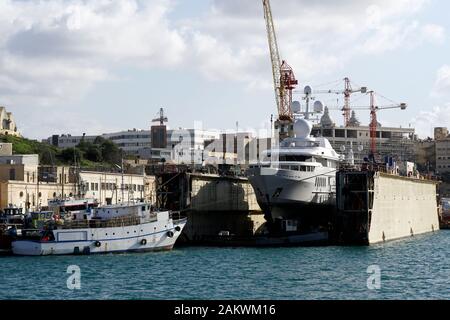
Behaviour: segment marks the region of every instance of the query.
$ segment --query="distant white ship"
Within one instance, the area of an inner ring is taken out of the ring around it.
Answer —
[[[266,220],[279,226],[282,231],[312,231],[308,229],[326,226],[329,220],[328,216],[336,207],[336,185],[335,180],[337,167],[342,158],[335,151],[327,139],[322,137],[315,138],[310,136],[313,125],[306,119],[296,119],[294,126],[294,137],[287,138],[280,143],[280,147],[271,149],[264,152],[264,159],[260,164],[251,166],[248,173],[250,182],[254,189],[259,204],[265,214]]]
[[[71,218],[66,214],[66,219],[55,221],[42,231],[37,238],[12,241],[12,254],[30,256],[53,255],[90,254],[134,251],[132,252],[171,250],[186,224],[187,219],[174,219],[172,212],[168,211],[153,211],[151,205],[147,203],[136,203],[132,204],[121,204],[90,209],[84,212],[76,211]]]

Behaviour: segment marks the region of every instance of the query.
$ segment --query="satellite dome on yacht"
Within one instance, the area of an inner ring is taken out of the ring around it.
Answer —
[[[313,127],[311,123],[308,121],[304,119],[297,119],[294,124],[294,133],[296,138],[301,138],[305,139],[309,137],[311,133]]]

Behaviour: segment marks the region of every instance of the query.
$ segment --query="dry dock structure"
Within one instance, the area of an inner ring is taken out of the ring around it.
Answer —
[[[402,238],[439,230],[437,187],[437,182],[435,181],[398,176],[380,172],[366,171],[351,171],[342,170],[337,175],[337,213],[333,228],[337,242],[349,244],[360,244],[367,245]]]
[[[254,191],[247,178],[181,172],[183,173],[165,173],[157,175],[156,182],[157,206],[163,208],[179,211],[188,218],[188,222],[179,241],[192,244],[219,244],[229,242],[229,238],[251,239],[266,222],[263,214],[256,200]]]

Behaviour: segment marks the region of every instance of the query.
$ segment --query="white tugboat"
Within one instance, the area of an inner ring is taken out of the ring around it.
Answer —
[[[132,204],[121,204],[89,209],[83,215],[76,214],[63,220],[57,220],[47,225],[38,238],[12,241],[12,254],[28,256],[86,254],[152,251],[171,250],[186,224],[186,219],[174,219],[172,211],[154,211],[150,203],[134,203]]]

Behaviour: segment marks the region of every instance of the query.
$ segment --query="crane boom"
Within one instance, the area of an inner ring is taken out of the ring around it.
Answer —
[[[280,92],[281,88],[281,61],[278,47],[276,34],[274,25],[273,20],[271,8],[269,0],[263,0],[264,14],[266,24],[268,41],[270,53],[272,67],[273,79],[274,83],[275,97],[277,105],[279,111],[281,107],[281,96]]]
[[[352,108],[350,105],[350,98],[353,93],[361,92],[362,93],[366,93],[367,91],[367,87],[363,87],[355,89],[352,88],[350,80],[347,76],[345,79],[344,77],[344,83],[345,85],[344,90],[322,90],[314,91],[314,93],[319,94],[323,93],[326,94],[343,94],[344,96],[344,106],[341,111],[343,111],[344,121],[344,126],[347,127],[349,123],[351,115]]]
[[[280,55],[278,47],[274,23],[273,22],[272,12],[269,0],[262,0],[263,4],[265,21],[266,21],[267,34],[269,46],[273,76],[275,96],[278,112],[278,119],[275,123],[275,128],[280,130],[280,140],[292,135],[294,118],[292,110],[292,93],[298,83],[296,79],[292,68],[285,61],[280,59]]]

